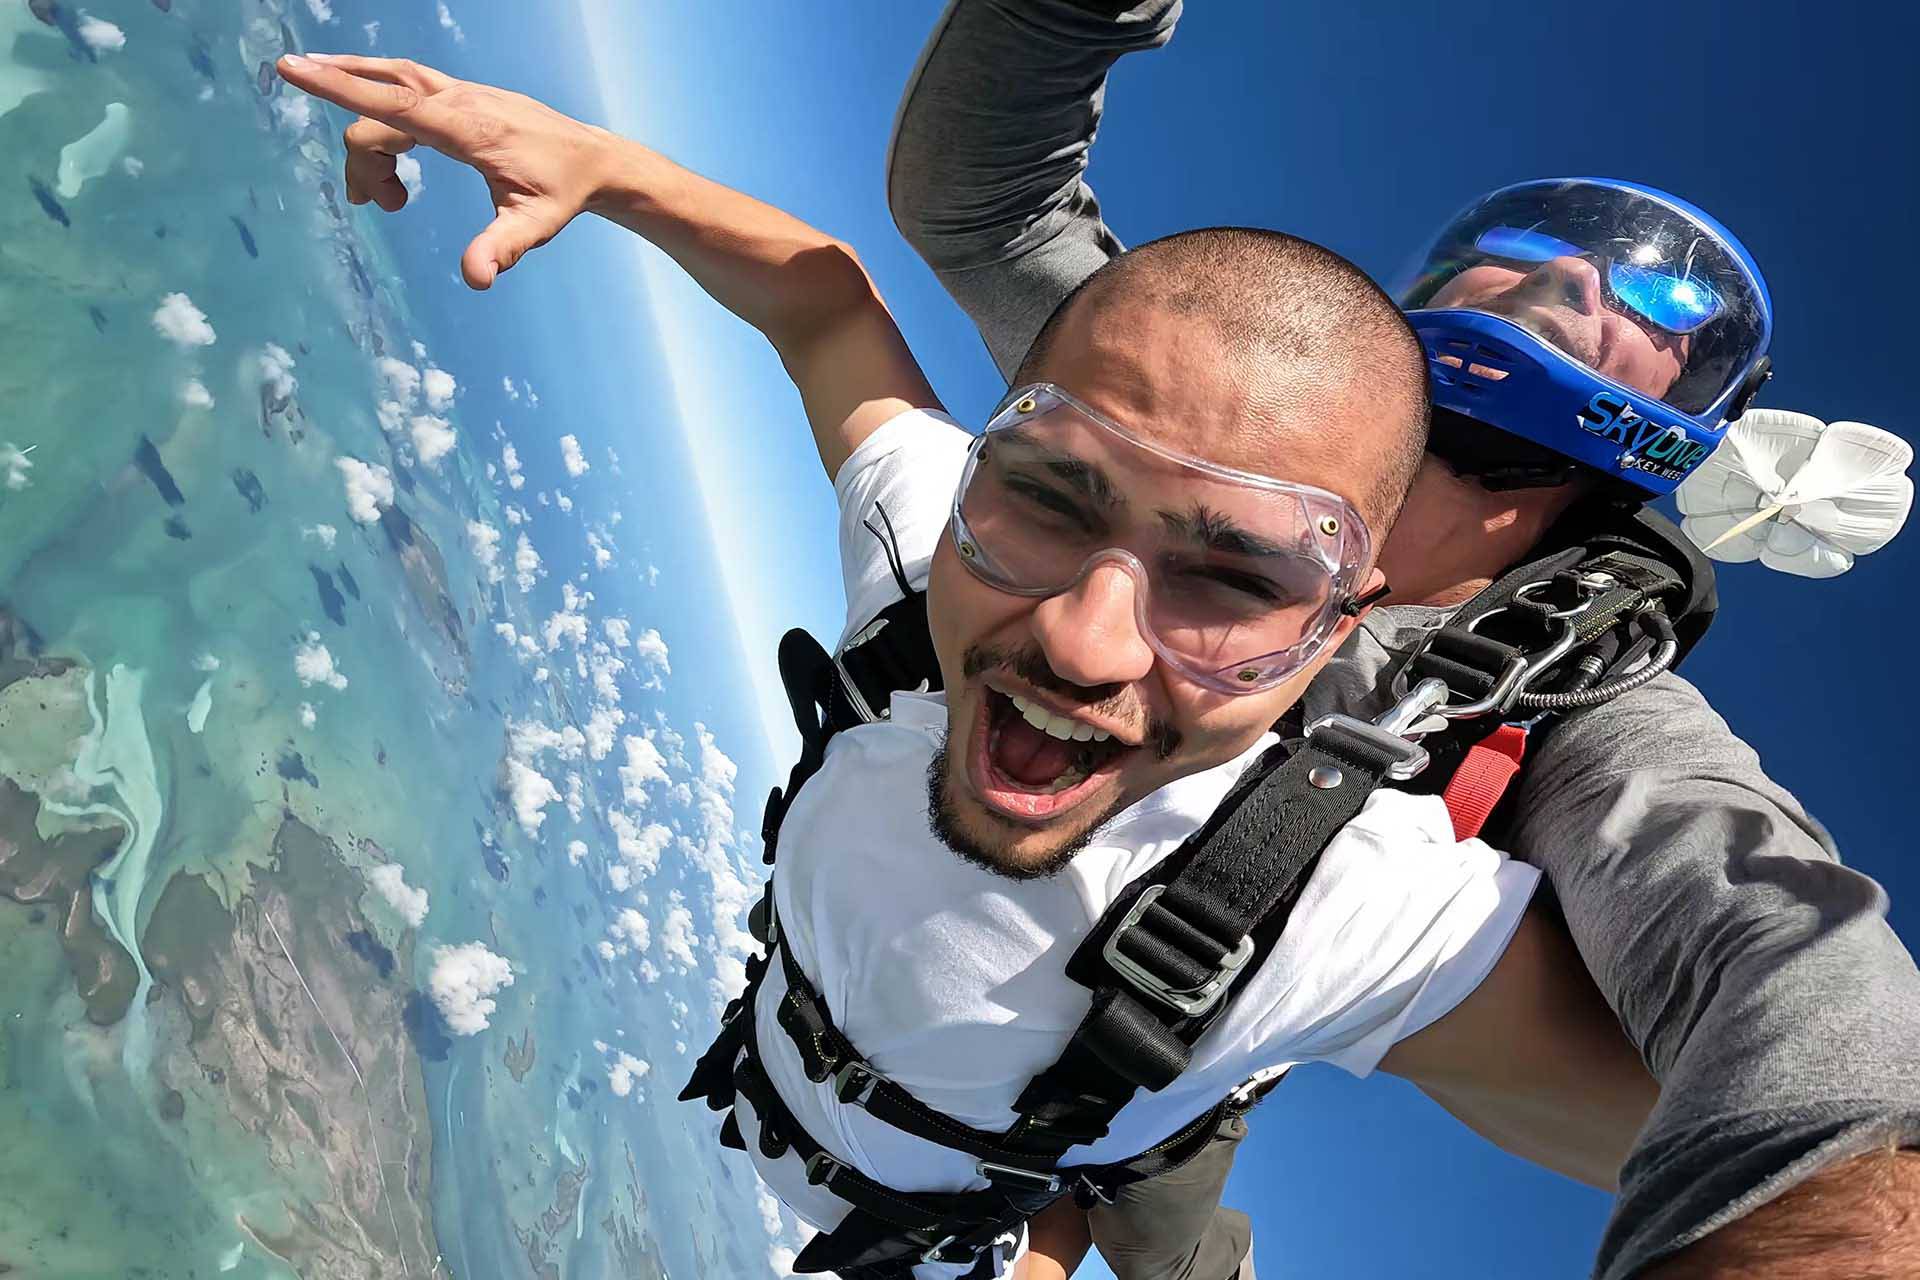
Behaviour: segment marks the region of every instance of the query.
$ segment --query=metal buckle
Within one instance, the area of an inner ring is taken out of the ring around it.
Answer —
[[[805,1160],[805,1174],[807,1182],[811,1185],[818,1186],[829,1183],[836,1174],[847,1166],[824,1150],[819,1150]]]
[[[1090,1177],[1083,1173],[1077,1178],[1074,1190],[1077,1197],[1082,1191],[1089,1198],[1100,1203],[1111,1205],[1117,1203],[1117,1195],[1110,1194],[1093,1181]]]
[[[1560,619],[1560,633],[1547,649],[1537,654],[1520,654],[1511,659],[1486,696],[1474,702],[1435,708],[1436,713],[1450,719],[1468,719],[1491,713],[1505,715],[1530,684],[1557,664],[1574,646],[1578,634],[1570,620]]]
[[[1137,925],[1151,906],[1165,891],[1167,885],[1155,885],[1144,890],[1103,945],[1102,954],[1107,963],[1138,991],[1190,1017],[1204,1013],[1216,1003],[1253,954],[1254,946],[1251,936],[1246,937],[1217,965],[1214,977],[1194,987],[1175,989],[1119,951],[1119,940],[1127,930]]]
[[[834,1071],[831,1077],[836,1098],[843,1103],[864,1108],[883,1077],[860,1060],[849,1060]]]
[[[1385,770],[1384,777],[1392,781],[1404,781],[1416,776],[1427,767],[1430,757],[1425,748],[1384,727],[1343,714],[1336,713],[1318,718],[1305,727],[1308,740],[1324,729],[1334,727],[1364,740],[1370,745],[1396,758]]]
[[[920,1255],[919,1262],[923,1264],[953,1263],[970,1261],[978,1255],[979,1250],[973,1250],[966,1258],[949,1258],[941,1256],[944,1249],[959,1239],[958,1233],[943,1238]]]
[[[982,1159],[975,1163],[976,1174],[997,1183],[1008,1182],[1033,1190],[1051,1193],[1060,1192],[1063,1188],[1062,1178],[1056,1173],[1031,1170],[999,1164]]]

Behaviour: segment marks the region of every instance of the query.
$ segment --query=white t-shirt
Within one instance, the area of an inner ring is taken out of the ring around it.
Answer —
[[[1118,816],[1057,876],[1018,883],[965,862],[930,833],[925,775],[947,727],[943,695],[895,694],[889,718],[833,737],[820,770],[799,792],[781,826],[775,897],[782,938],[822,996],[833,1018],[873,1067],[932,1107],[974,1127],[1002,1131],[1016,1119],[1012,1104],[1027,1082],[1057,1057],[1089,1006],[1089,991],[1066,978],[1064,962],[1118,894],[1196,831],[1272,736],[1231,762],[1162,787]],[[1180,1129],[1253,1074],[1320,1060],[1365,1076],[1393,1044],[1445,1015],[1481,982],[1507,946],[1539,875],[1476,840],[1456,842],[1441,800],[1381,789],[1325,850],[1274,949],[1195,1048],[1190,1068],[1164,1091],[1141,1093],[1119,1113],[1107,1138],[1067,1153],[1065,1165],[1124,1160]],[[914,411],[890,421],[857,449],[836,477],[850,636],[899,595],[882,546],[862,524],[884,503],[911,582],[921,586],[946,519],[969,437],[944,416]],[[766,976],[756,1004],[756,1037],[772,1084],[808,1134],[835,1157],[884,1184],[907,1192],[984,1188],[971,1158],[881,1123],[806,1078],[797,1052],[774,1016],[787,985],[777,963]],[[807,1179],[796,1154],[770,1161],[758,1152],[752,1104],[740,1098],[736,1113],[761,1176],[801,1218],[824,1230],[838,1225],[849,1206]],[[921,1264],[921,1280],[962,1275],[965,1266]]]

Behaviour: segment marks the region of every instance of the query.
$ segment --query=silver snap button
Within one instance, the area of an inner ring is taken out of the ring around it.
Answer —
[[[1308,780],[1313,787],[1324,790],[1329,790],[1339,787],[1345,779],[1341,770],[1333,766],[1321,765],[1310,770]]]

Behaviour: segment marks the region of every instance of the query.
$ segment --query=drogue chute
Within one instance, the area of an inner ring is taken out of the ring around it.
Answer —
[[[1911,509],[1915,487],[1906,472],[1914,457],[1912,446],[1891,432],[1857,422],[1824,423],[1808,414],[1773,409],[1752,409],[1730,427],[1721,446],[1675,491],[1684,532],[1714,560],[1737,563],[1757,560],[1772,569],[1812,578],[1829,578],[1848,571],[1857,557],[1882,548],[1901,530]]]

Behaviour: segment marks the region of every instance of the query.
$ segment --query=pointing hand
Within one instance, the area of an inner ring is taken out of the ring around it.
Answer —
[[[345,132],[347,197],[352,204],[374,203],[389,213],[404,207],[408,194],[396,174],[396,157],[421,143],[475,169],[485,179],[496,211],[493,222],[472,241],[461,258],[462,275],[471,287],[483,290],[529,251],[546,243],[587,207],[600,182],[602,157],[614,135],[570,118],[525,95],[457,79],[409,60],[342,55],[287,55],[278,61],[279,74],[294,86],[360,116]]]

